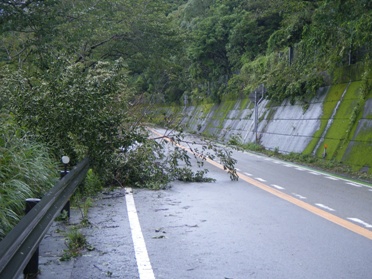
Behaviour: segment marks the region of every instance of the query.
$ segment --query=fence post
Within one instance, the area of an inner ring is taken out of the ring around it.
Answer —
[[[32,278],[36,278],[39,271],[38,272],[39,256],[39,247],[38,247],[30,259],[23,271],[24,277],[25,278],[31,279]],[[34,198],[29,198],[25,200],[26,204],[25,207],[25,211],[26,215],[39,201],[40,203],[40,199]]]

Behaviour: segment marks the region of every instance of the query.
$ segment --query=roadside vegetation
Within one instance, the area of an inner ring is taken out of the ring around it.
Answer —
[[[93,164],[88,180],[94,176],[97,182],[94,189],[111,185],[127,185],[160,189],[176,178],[186,181],[208,181],[207,171],[203,167],[203,159],[214,155],[220,158],[232,179],[236,179],[235,162],[229,151],[205,141],[203,148],[193,155],[174,145],[185,140],[183,133],[170,132],[155,139],[147,129],[156,107],[165,104],[216,103],[233,98],[245,98],[263,83],[268,90],[267,97],[274,101],[285,100],[307,102],[321,85],[349,80],[352,76],[368,76],[372,37],[372,2],[368,0],[353,1],[305,0],[223,0],[115,0],[111,1],[69,0],[0,1],[0,120],[2,124],[0,180],[2,184],[0,200],[0,234],[4,234],[19,218],[22,208],[15,200],[31,195],[40,197],[55,181],[56,166],[62,156],[68,155],[73,165],[88,156]],[[178,119],[167,119],[167,115],[159,115],[164,118],[164,126],[171,130],[178,125]],[[358,75],[338,70],[351,65],[358,65]],[[190,164],[192,156],[199,158],[200,170],[195,172]],[[90,189],[76,194],[85,203]]]
[[[65,249],[63,254],[60,259],[62,261],[68,261],[81,255],[81,254],[84,249],[93,250],[93,249],[88,243],[85,236],[77,228],[73,228],[68,232],[66,234],[66,249]]]
[[[90,244],[88,242],[85,235],[82,231],[85,228],[89,228],[92,224],[90,223],[88,214],[90,207],[94,205],[94,200],[99,193],[102,192],[103,188],[102,182],[96,174],[90,168],[83,183],[78,188],[71,198],[71,207],[76,209],[81,213],[80,223],[76,224],[71,224],[66,211],[62,211],[55,221],[62,222],[60,228],[56,232],[64,236],[66,248],[60,258],[60,261],[67,261],[80,256],[85,251],[93,251],[95,248]]]
[[[0,240],[13,228],[24,214],[25,203],[25,199],[30,198],[41,198],[54,184],[57,180],[57,166],[45,145],[35,142],[29,136],[26,131],[19,127],[12,117],[5,115],[1,115],[0,120]]]

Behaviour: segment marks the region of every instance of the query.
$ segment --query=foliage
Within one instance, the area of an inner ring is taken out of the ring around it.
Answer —
[[[369,68],[372,19],[371,0],[319,0],[315,1],[301,0],[227,0],[172,0],[162,1],[130,0],[98,1],[81,0],[75,1],[31,0],[27,1],[1,1],[0,6],[0,107],[13,114],[18,123],[34,136],[37,141],[46,143],[55,158],[68,154],[73,164],[85,156],[90,156],[93,163],[93,172],[106,182],[114,176],[118,183],[135,183],[153,188],[166,184],[177,177],[177,172],[172,172],[167,164],[178,169],[178,177],[197,179],[204,171],[194,176],[182,167],[189,168],[188,159],[183,150],[173,146],[174,150],[164,153],[163,143],[150,141],[144,129],[146,117],[141,113],[150,111],[144,104],[181,103],[186,106],[191,102],[210,100],[218,102],[230,96],[245,98],[263,83],[267,91],[266,97],[279,102],[287,98],[293,103],[300,100],[305,106],[319,87],[337,78],[336,71],[338,67],[359,62],[365,70]],[[212,156],[220,156],[234,176],[230,154],[209,148]],[[137,142],[136,150],[128,151]],[[120,148],[127,153],[119,153]],[[184,165],[175,162],[184,161]]]
[[[186,155],[176,151],[176,159],[163,158],[158,143],[147,139],[148,135],[144,131],[143,102],[150,104],[155,102],[170,101],[177,102],[188,85],[188,77],[183,70],[183,66],[188,61],[186,56],[182,57],[184,49],[182,43],[188,40],[188,36],[182,34],[169,13],[175,9],[171,2],[122,0],[94,2],[83,0],[77,1],[48,1],[43,4],[32,0],[27,7],[5,4],[6,12],[0,21],[0,31],[4,44],[1,50],[1,88],[4,93],[1,97],[2,106],[9,112],[14,114],[17,122],[33,134],[38,141],[46,143],[56,158],[68,154],[73,165],[87,155],[91,158],[93,173],[99,175],[101,181],[110,182],[113,176],[119,184],[130,183],[155,188],[167,184],[169,180],[189,174],[173,163],[178,160],[188,160]],[[135,152],[127,151],[137,142],[141,143]],[[199,179],[206,172],[202,171],[190,179]],[[160,167],[153,162],[163,159],[165,164]],[[15,25],[14,20],[24,18],[21,25]],[[166,165],[172,163],[177,171]],[[39,20],[44,13],[50,15]],[[117,152],[124,149],[125,153]]]
[[[369,13],[360,7],[368,4],[359,2],[356,9],[348,9],[349,4],[354,7],[353,1],[345,1],[336,5],[331,1],[318,1],[314,2],[304,1],[288,1],[284,6],[289,7],[288,12],[283,14],[282,28],[272,34],[268,42],[268,52],[267,56],[271,57],[266,64],[263,72],[258,66],[248,61],[243,68],[250,70],[241,73],[249,78],[246,83],[248,92],[258,84],[263,83],[268,89],[268,98],[280,101],[289,98],[293,104],[297,100],[304,102],[315,95],[316,90],[326,82],[325,72],[331,74],[344,63],[354,63],[348,56],[361,50],[365,47],[367,34],[362,39],[351,42],[358,26],[358,34],[366,34],[367,30],[356,23],[361,15]],[[258,70],[262,73],[259,77],[251,77]],[[359,56],[359,60],[368,59],[368,57]],[[331,9],[336,14],[328,14]],[[291,61],[288,55],[292,56]]]
[[[190,182],[213,182],[216,180],[212,178],[211,178],[204,176],[208,173],[208,169],[199,170],[195,172],[194,172],[189,168],[185,167],[175,170],[177,171],[176,175],[179,181]]]
[[[84,226],[88,226],[90,223],[88,219],[88,212],[89,208],[94,204],[92,198],[102,191],[105,181],[97,174],[92,170],[94,169],[89,169],[85,178],[82,184],[80,184],[78,188],[74,193],[71,199],[71,202],[73,206],[78,208],[81,212],[82,218],[81,224]]]
[[[231,91],[237,96],[241,96],[238,91],[249,94],[263,83],[268,90],[266,97],[278,101],[290,99],[291,103],[302,101],[305,108],[308,99],[312,98],[318,88],[329,81],[328,76],[332,75],[338,67],[359,61],[369,61],[371,36],[370,27],[372,22],[370,1],[304,1],[293,0],[247,1],[231,0],[229,1],[214,1],[205,8],[194,12],[193,20],[191,26],[193,40],[188,48],[188,54],[191,61],[190,74],[195,82],[192,91],[199,95],[212,96],[213,100],[218,101]],[[189,1],[187,5],[192,5],[194,1]],[[190,10],[185,10],[185,14],[189,14]]]
[[[87,0],[71,1],[34,1],[12,3],[4,1],[0,5],[2,12],[0,30],[2,45],[0,49],[0,61],[26,68],[32,72],[38,69],[50,70],[54,62],[62,55],[70,60],[91,66],[100,61],[115,60],[122,56],[130,72],[128,81],[138,94],[145,94],[151,102],[175,102],[192,97],[197,100],[206,97],[218,102],[232,90],[237,97],[244,90],[248,94],[263,82],[269,90],[267,97],[277,100],[290,98],[292,102],[299,100],[304,102],[314,94],[314,89],[322,84],[325,71],[331,75],[339,66],[369,59],[372,21],[370,1],[289,0],[247,1],[240,0],[216,1],[207,0],[151,1],[123,0],[92,2]],[[294,50],[293,62],[289,64],[288,49]],[[263,59],[267,61],[263,69]]]
[[[164,93],[168,86],[176,90],[178,86],[169,80],[178,79],[178,73],[174,73],[173,69],[177,68],[174,57],[183,39],[167,15],[174,7],[174,3],[165,3],[164,1],[122,0],[93,2],[89,0],[69,1],[57,1],[53,0],[43,1],[32,0],[25,3],[14,4],[2,1],[0,8],[4,11],[0,20],[0,32],[2,43],[0,49],[0,60],[13,65],[32,71],[36,69],[49,70],[55,66],[55,62],[62,56],[73,62],[83,63],[87,66],[91,66],[100,61],[111,61],[123,58],[132,73],[130,83],[135,84],[139,79],[142,85],[137,88],[141,93],[148,91],[152,93]]]
[[[82,210],[82,217],[85,219],[87,211],[83,209],[90,206],[89,205],[91,202],[91,198],[95,197],[99,193],[103,190],[105,181],[103,177],[95,173],[93,169],[89,169],[83,183],[79,185],[77,189],[74,193],[71,199],[72,204]]]
[[[192,40],[187,50],[188,57],[191,61],[191,65],[189,69],[191,76],[203,90],[207,96],[211,96],[213,100],[220,101],[221,97],[225,94],[228,81],[236,71],[241,68],[243,59],[250,60],[260,54],[265,53],[269,36],[277,28],[280,18],[277,13],[273,13],[269,11],[257,13],[257,5],[245,5],[245,1],[215,1],[206,12],[205,17],[196,17],[192,29]]]
[[[0,196],[0,239],[4,237],[9,230],[15,225],[24,214],[25,199],[30,198],[41,198],[54,184],[56,180],[57,168],[53,160],[49,155],[48,150],[45,146],[30,139],[26,132],[15,123],[11,116],[5,114],[1,114],[0,121]]]
[[[73,258],[77,257],[81,255],[81,251],[88,246],[88,243],[85,236],[78,230],[78,229],[74,228],[69,232],[67,233],[66,238],[66,245],[68,249],[64,250],[64,254],[62,256],[60,260],[63,261],[67,261]]]
[[[129,118],[127,109],[129,105],[130,94],[125,83],[126,77],[126,70],[122,60],[118,60],[112,63],[106,62],[98,62],[94,68],[85,68],[83,64],[70,63],[62,60],[57,62],[51,70],[37,74],[31,75],[23,71],[14,72],[5,77],[5,87],[9,93],[8,109],[14,114],[19,123],[34,133],[39,140],[47,143],[57,158],[67,154],[71,157],[73,165],[84,157],[89,156],[92,160],[95,168],[98,169],[109,162],[112,153],[125,143],[120,136],[127,134],[121,128],[119,124]]]
[[[140,145],[134,146],[135,150],[131,150],[128,152],[122,152],[117,154],[115,162],[116,167],[115,172],[115,180],[120,183],[123,183],[139,187],[145,187],[151,189],[158,189],[164,187],[170,180],[165,171],[167,170],[167,166],[160,163],[164,158],[165,156],[162,151],[161,145],[154,141],[143,141]]]
[[[219,158],[224,167],[229,172],[231,180],[237,180],[238,176],[234,167],[236,160],[232,158],[232,152],[217,146],[206,140],[198,142],[187,140],[186,136],[181,132],[176,132],[173,130],[168,130],[165,134],[155,138],[145,140],[132,146],[128,152],[122,152],[117,154],[115,164],[117,167],[115,170],[115,178],[116,182],[132,185],[138,187],[145,187],[151,189],[158,189],[166,187],[169,182],[176,180],[191,182],[210,182],[215,180],[206,176],[208,169],[201,169],[207,159]],[[198,168],[195,172],[195,164]],[[146,133],[146,138],[150,137]]]
[[[82,217],[81,224],[82,226],[86,227],[90,225],[91,225],[88,218],[88,212],[89,208],[93,205],[93,201],[91,197],[87,197],[81,205],[79,208],[81,212]]]
[[[103,183],[102,178],[91,169],[89,169],[87,173],[86,177],[83,183],[80,187],[79,190],[82,189],[81,191],[83,192],[83,196],[88,196],[92,197],[103,189]]]

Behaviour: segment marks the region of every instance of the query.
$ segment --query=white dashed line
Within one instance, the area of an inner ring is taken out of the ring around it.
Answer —
[[[297,197],[301,199],[307,199],[307,198],[301,195],[295,193],[291,193],[296,197]]]
[[[311,174],[316,175],[318,176],[322,174],[315,172],[310,171],[312,172],[308,172]]]
[[[347,219],[360,224],[366,227],[367,228],[372,228],[372,225],[365,222],[357,218],[347,218]]]
[[[140,279],[155,279],[155,278],[151,264],[146,247],[145,241],[142,233],[140,224],[131,188],[126,188],[126,195],[125,195],[127,207],[128,217],[131,230],[137,264]]]
[[[243,173],[248,176],[254,176],[252,174],[245,172]]]
[[[318,203],[315,204],[315,205],[321,208],[331,211],[335,211],[335,210],[325,205]]]
[[[271,186],[279,190],[284,190],[285,188],[277,185],[275,184],[271,184]]]
[[[286,167],[293,167],[293,165],[285,164],[283,165]]]
[[[325,178],[336,181],[340,180],[339,179],[334,177],[326,176]]]
[[[303,171],[305,171],[305,169],[297,167],[296,166],[296,170]]]
[[[267,181],[261,178],[254,178],[257,180],[262,182],[266,182]]]
[[[356,187],[362,187],[363,185],[355,183],[350,182],[346,183],[346,184]]]

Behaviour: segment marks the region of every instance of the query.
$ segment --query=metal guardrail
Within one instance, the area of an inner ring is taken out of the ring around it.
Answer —
[[[71,196],[77,187],[84,179],[89,168],[89,159],[87,158],[81,162],[63,178],[42,198],[40,202],[33,207],[29,213],[25,215],[15,227],[6,236],[0,243],[0,278],[8,279],[17,278],[28,263],[33,254],[37,249],[52,223]]]

